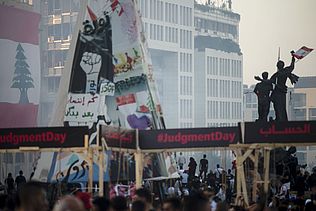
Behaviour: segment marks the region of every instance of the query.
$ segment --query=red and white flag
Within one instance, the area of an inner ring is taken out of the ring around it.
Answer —
[[[37,126],[37,116],[40,93],[40,81],[39,38],[39,28],[40,14],[12,7],[0,5],[0,62],[1,66],[0,77],[0,128],[25,127],[32,127]]]
[[[313,49],[311,48],[309,48],[305,46],[302,47],[293,54],[294,57],[298,59],[301,59],[308,55],[312,50],[313,52]]]

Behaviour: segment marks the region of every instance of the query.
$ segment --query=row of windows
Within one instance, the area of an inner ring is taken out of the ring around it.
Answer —
[[[62,23],[64,24],[60,24],[50,25],[48,27],[48,37],[54,37],[54,40],[67,40],[70,35],[71,37],[72,31],[72,27],[71,23]]]
[[[206,61],[206,70],[208,75],[214,75],[238,77],[242,77],[242,74],[241,61],[237,60],[233,60],[221,58],[207,56]]]
[[[219,97],[229,98],[230,96],[230,81],[226,80],[219,80]]]
[[[229,102],[207,101],[207,118],[210,119],[226,119],[230,118],[235,119],[241,119],[242,113],[242,104],[239,102],[232,102],[232,104]]]
[[[193,44],[192,41],[192,31],[184,30],[180,29],[180,48],[191,49],[192,49]]]
[[[232,117],[230,118],[235,119],[241,119],[242,117],[242,103],[238,102],[232,102]]]
[[[178,43],[178,30],[177,28],[165,26],[165,29],[163,26],[155,24],[151,24],[145,23],[145,25],[144,29],[146,33],[147,34],[148,34],[150,39],[153,40],[165,41],[167,42]]]
[[[234,38],[236,38],[238,34],[237,30],[237,26],[235,25],[225,23],[217,22],[219,21],[208,20],[200,18],[195,18],[194,23],[196,28],[200,28],[213,31],[215,32],[219,32],[233,35]]]
[[[229,59],[226,59],[220,58],[219,65],[219,75],[224,76],[230,76],[230,64]]]
[[[188,99],[180,99],[180,118],[183,119],[191,119],[192,117],[192,111],[193,107],[192,104],[193,106],[192,100]]]
[[[219,114],[220,112],[219,117],[222,119],[226,119],[231,118],[230,113],[231,115],[230,109],[231,111],[230,106],[230,102],[220,102],[219,107],[220,105],[219,110]]]
[[[163,21],[163,2],[158,0],[159,1],[155,0],[150,0],[150,13],[149,15],[150,19],[159,20]],[[149,0],[144,0],[147,1]]]
[[[210,97],[218,97],[218,80],[216,79],[207,79],[207,96]]]
[[[191,26],[192,26],[192,8],[187,7],[183,6],[180,6],[180,25]]]
[[[163,41],[163,26],[158,25],[154,24],[150,24],[150,31],[149,35],[150,34],[149,38],[153,40],[158,40]]]
[[[170,42],[177,43],[178,41],[178,29],[173,27],[170,27],[166,26],[165,29],[165,40],[166,42]]]
[[[240,60],[234,60],[230,61],[232,62],[232,71],[231,69],[232,75],[230,76],[235,77],[242,77],[242,64]]]
[[[188,76],[180,76],[180,94],[183,95],[192,95],[193,84],[192,81],[192,77]]]
[[[228,80],[219,80],[219,87],[218,84],[218,79],[207,79],[207,97],[221,97],[230,98],[228,97],[237,98],[241,98],[242,96],[242,91],[241,89],[242,83],[237,81],[232,81],[230,86],[230,81]],[[219,94],[218,92],[219,90]]]
[[[170,3],[167,3],[166,1],[165,6],[165,21],[171,23],[173,23],[177,24],[178,22],[178,5]]]
[[[233,81],[231,82],[232,84],[232,93],[231,97],[234,98],[242,98],[242,83],[237,81]]]
[[[217,123],[211,122],[207,123],[207,126],[210,127],[225,127],[236,126],[239,124],[237,123],[221,123],[215,122]]]
[[[299,121],[307,120],[307,109],[303,108],[305,109],[294,109],[294,120],[301,120]],[[316,108],[309,108],[308,111],[308,120],[316,120]]]
[[[193,57],[192,59],[192,54],[188,53],[180,53],[180,72],[192,72],[192,63]]]
[[[192,128],[193,126],[192,122],[180,122],[180,128]]]
[[[56,50],[52,51],[47,51],[47,67],[50,68],[59,67],[64,66],[65,60],[66,62],[67,54],[68,50]]]
[[[48,13],[49,15],[54,14],[56,14],[57,11],[64,12],[76,11],[80,11],[80,0],[57,0],[51,1],[53,0],[47,0],[47,5]]]

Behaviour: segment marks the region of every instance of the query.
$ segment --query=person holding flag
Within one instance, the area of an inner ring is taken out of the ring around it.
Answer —
[[[291,51],[292,58],[290,66],[284,67],[285,63],[281,60],[278,61],[276,67],[277,65],[277,72],[273,74],[271,78],[269,79],[261,79],[260,77],[256,76],[255,77],[256,80],[262,81],[262,82],[271,84],[272,83],[275,85],[271,95],[271,100],[273,103],[274,108],[276,117],[275,121],[288,121],[288,119],[286,109],[286,97],[287,89],[286,82],[288,78],[290,79],[292,84],[296,83],[297,82],[299,77],[291,73],[294,69],[295,60],[294,51]]]

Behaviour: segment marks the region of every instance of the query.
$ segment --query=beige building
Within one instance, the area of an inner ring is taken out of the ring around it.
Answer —
[[[294,87],[294,91],[292,95],[292,120],[297,121],[309,121],[316,120],[316,76],[311,77],[301,77],[298,82]],[[310,146],[306,147],[297,147],[297,156],[300,164],[304,164],[306,163],[310,169],[314,166],[316,166],[316,146]]]

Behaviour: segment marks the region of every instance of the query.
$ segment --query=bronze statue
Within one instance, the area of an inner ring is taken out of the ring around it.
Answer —
[[[284,67],[284,62],[280,60],[277,63],[277,67],[278,69],[276,73],[274,73],[270,79],[262,79],[256,75],[255,79],[267,84],[274,84],[274,88],[271,95],[271,100],[273,103],[274,108],[276,116],[276,121],[288,121],[288,119],[286,109],[286,97],[287,89],[286,82],[288,78],[289,78],[292,84],[296,83],[297,82],[299,77],[291,73],[294,69],[295,59],[294,55],[294,51],[291,51],[292,58],[290,66]]]

